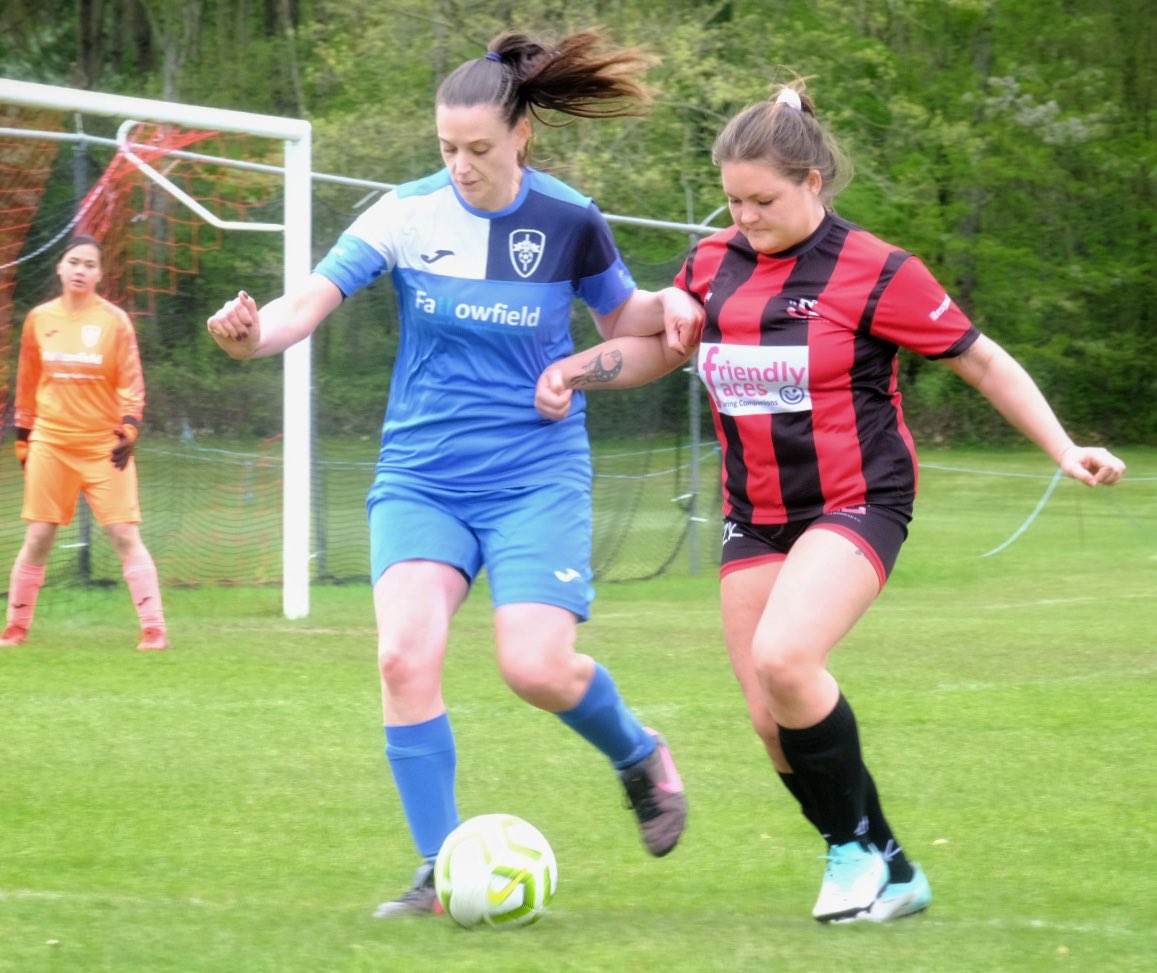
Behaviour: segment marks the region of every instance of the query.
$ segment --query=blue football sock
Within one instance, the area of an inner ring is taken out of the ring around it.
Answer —
[[[557,714],[563,722],[606,755],[618,771],[634,764],[648,756],[655,748],[655,741],[625,704],[610,674],[603,666],[596,664],[593,678],[582,700],[571,710]]]
[[[415,846],[422,858],[431,859],[436,856],[445,838],[459,823],[455,792],[456,750],[448,715],[443,714],[428,721],[412,725],[386,726],[386,753]]]

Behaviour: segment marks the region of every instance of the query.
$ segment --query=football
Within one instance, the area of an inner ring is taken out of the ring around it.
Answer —
[[[444,910],[456,923],[467,928],[485,925],[497,928],[512,928],[531,924],[542,916],[557,887],[558,871],[553,850],[541,832],[527,821],[510,814],[494,813],[474,817],[462,823],[447,836],[436,859],[434,876],[437,895]]]

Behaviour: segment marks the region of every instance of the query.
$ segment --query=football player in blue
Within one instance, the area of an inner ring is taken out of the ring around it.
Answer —
[[[683,786],[663,737],[643,725],[623,700],[609,671],[575,648],[578,622],[588,618],[591,601],[591,462],[582,401],[562,421],[548,422],[535,411],[535,382],[547,366],[573,353],[569,314],[576,296],[588,306],[603,337],[664,334],[674,350],[686,351],[695,343],[702,320],[700,305],[681,290],[641,291],[625,267],[606,221],[590,199],[527,163],[533,116],[542,110],[593,118],[641,113],[649,97],[641,79],[653,59],[637,49],[612,48],[598,32],[585,30],[548,45],[517,32],[498,35],[484,55],[462,64],[442,82],[436,97],[436,129],[445,168],[389,192],[348,228],[301,287],[261,307],[244,291],[207,319],[210,334],[235,359],[275,355],[312,333],[341,302],[385,273],[393,280],[402,321],[375,478],[367,499],[386,752],[420,862],[411,889],[375,911],[382,919],[438,912],[431,867],[444,838],[460,822],[455,791],[457,753],[440,679],[451,620],[483,566],[492,592],[498,668],[517,696],[557,717],[604,754],[620,776],[649,853],[660,857],[673,850],[685,827],[687,808]]]

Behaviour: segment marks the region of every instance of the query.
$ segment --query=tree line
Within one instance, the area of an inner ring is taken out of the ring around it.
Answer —
[[[806,76],[819,117],[837,133],[855,164],[856,176],[837,202],[838,212],[921,257],[978,325],[1024,362],[1075,434],[1114,442],[1157,443],[1157,260],[1153,245],[1157,167],[1157,24],[1147,0],[759,0],[71,0],[9,0],[0,18],[0,71],[5,77],[311,119],[316,170],[398,183],[440,167],[433,127],[432,97],[440,78],[464,59],[480,56],[491,36],[509,27],[546,35],[601,24],[618,43],[642,45],[656,54],[654,107],[647,118],[538,127],[534,156],[611,212],[699,223],[725,202],[710,157],[711,142],[728,117],[792,75]],[[381,301],[385,335],[368,344],[353,314],[341,316],[317,349],[318,386],[325,406],[339,412],[379,414],[392,310]],[[909,416],[923,435],[949,441],[1015,439],[975,394],[941,369],[907,355],[902,360]],[[686,241],[616,228],[628,261],[669,273]],[[352,214],[318,206],[313,243],[321,255]],[[222,266],[196,285],[196,295],[228,295],[238,284]],[[164,337],[176,360],[189,354],[187,329]],[[200,353],[204,369],[225,369],[227,361]],[[343,376],[329,392],[326,375]]]

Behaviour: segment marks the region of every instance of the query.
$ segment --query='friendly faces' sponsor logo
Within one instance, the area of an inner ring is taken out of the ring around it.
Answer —
[[[812,407],[808,379],[808,350],[806,346],[747,346],[727,344],[706,344],[701,347],[698,362],[698,372],[720,413],[736,416],[810,411]]]

